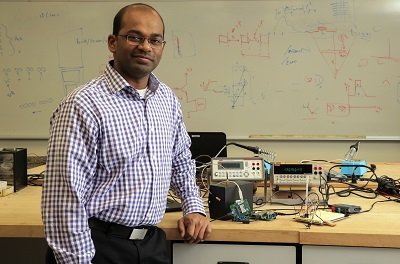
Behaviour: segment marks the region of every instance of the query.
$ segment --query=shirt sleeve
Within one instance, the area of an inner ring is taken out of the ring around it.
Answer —
[[[185,215],[189,213],[197,212],[206,215],[202,198],[201,199],[199,188],[196,183],[196,172],[195,161],[191,159],[190,145],[191,141],[183,121],[181,109],[179,106],[176,137],[175,141],[172,174],[171,186],[174,191],[182,200],[182,210]]]
[[[97,129],[95,123],[89,113],[72,101],[66,101],[56,110],[52,117],[48,150],[46,173],[42,194],[42,218],[45,229],[45,234],[48,244],[52,248],[58,263],[90,263],[95,252],[88,225],[88,217],[85,209],[85,205],[92,188],[92,178],[94,174],[96,161],[96,139]]]

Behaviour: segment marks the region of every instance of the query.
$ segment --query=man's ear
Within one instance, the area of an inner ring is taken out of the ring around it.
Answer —
[[[108,48],[110,52],[115,53],[116,49],[116,45],[117,37],[114,35],[109,35],[108,38]]]

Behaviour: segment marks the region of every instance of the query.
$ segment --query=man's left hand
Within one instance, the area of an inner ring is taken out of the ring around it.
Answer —
[[[189,243],[197,243],[206,239],[210,234],[212,230],[211,225],[209,219],[201,214],[197,213],[189,213],[178,220],[178,229],[182,238]]]

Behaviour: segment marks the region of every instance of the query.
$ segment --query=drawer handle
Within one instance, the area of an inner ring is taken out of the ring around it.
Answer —
[[[251,264],[248,262],[243,262],[229,261],[218,261],[217,264]]]

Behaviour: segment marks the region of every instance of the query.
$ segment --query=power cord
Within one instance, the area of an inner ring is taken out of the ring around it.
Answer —
[[[377,192],[390,195],[399,196],[400,194],[400,184],[399,180],[395,180],[386,175],[384,175],[376,179],[378,185]]]

